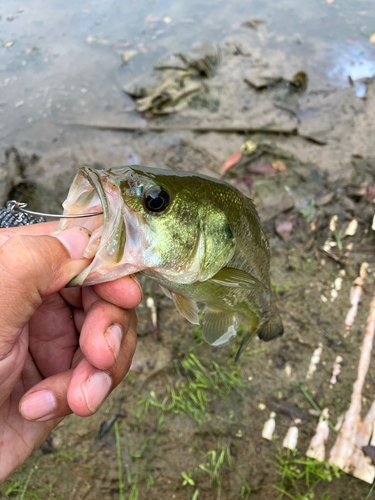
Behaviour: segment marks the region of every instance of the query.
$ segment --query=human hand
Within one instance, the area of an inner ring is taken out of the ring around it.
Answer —
[[[141,301],[141,289],[136,279],[129,276],[115,281],[84,288],[64,288],[69,281],[87,267],[90,261],[81,256],[90,238],[85,229],[73,228],[53,236],[47,236],[55,229],[56,223],[46,223],[4,230],[0,230],[0,483],[14,470],[21,465],[32,452],[36,450],[63,417],[73,412],[84,417],[95,413],[109,394],[125,376],[129,369],[136,345],[136,316],[133,308]]]

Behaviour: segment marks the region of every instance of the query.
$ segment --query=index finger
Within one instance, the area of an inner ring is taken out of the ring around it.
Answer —
[[[57,226],[58,221],[51,221],[53,222],[40,223],[23,226],[16,227],[12,228],[0,229],[0,245],[1,245],[10,238],[14,236],[25,235],[46,235],[54,232]]]

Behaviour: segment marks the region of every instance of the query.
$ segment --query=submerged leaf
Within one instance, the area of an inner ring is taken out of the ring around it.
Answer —
[[[285,165],[282,161],[278,160],[272,163],[272,167],[276,170],[281,172],[285,172],[287,169]]]
[[[249,165],[246,170],[250,173],[265,175],[275,174],[275,169],[272,165],[268,163],[263,163],[265,164],[255,164]]]
[[[242,153],[238,151],[237,151],[233,153],[225,160],[225,161],[221,169],[221,173],[223,174],[224,173],[238,163],[242,158]]]
[[[282,239],[286,241],[290,239],[293,226],[291,221],[290,218],[283,215],[281,215],[276,218],[275,223],[275,229],[277,233]]]

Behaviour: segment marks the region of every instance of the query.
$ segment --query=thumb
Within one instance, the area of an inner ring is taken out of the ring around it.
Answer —
[[[44,298],[60,290],[74,277],[86,268],[90,261],[83,257],[83,252],[89,241],[89,235],[86,229],[75,227],[52,236],[13,236],[0,247],[0,359],[11,349],[21,330],[28,322]]]

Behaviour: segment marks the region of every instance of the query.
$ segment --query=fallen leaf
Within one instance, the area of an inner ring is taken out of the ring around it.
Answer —
[[[119,41],[115,43],[114,44],[114,48],[125,48],[131,45],[132,43],[132,42],[128,40],[129,41]]]
[[[170,17],[167,16],[163,18],[164,23],[169,24],[173,21],[172,20]]]
[[[241,24],[242,27],[247,27],[252,29],[257,30],[259,26],[266,23],[266,21],[262,19],[251,19],[246,21]]]
[[[368,202],[374,201],[375,197],[375,184],[369,184],[367,191],[367,198]]]
[[[271,410],[277,413],[287,416],[293,420],[298,419],[303,420],[307,420],[308,416],[293,403],[281,401],[271,400],[268,405]]]
[[[327,5],[328,4],[330,4],[334,3],[334,0],[326,0]]]
[[[257,148],[258,147],[258,143],[250,140],[247,140],[241,147],[241,153],[245,155],[249,155],[253,153]]]
[[[147,23],[153,23],[158,22],[161,18],[160,16],[155,13],[151,13],[147,15],[144,21]]]
[[[275,220],[275,229],[277,233],[282,239],[286,241],[290,239],[293,226],[291,221],[290,218],[284,215],[279,215]]]
[[[122,65],[125,65],[131,58],[135,56],[138,52],[137,50],[128,50],[130,51],[122,52],[120,53]]]
[[[246,196],[248,196],[251,189],[251,187],[253,183],[253,177],[249,176],[245,176],[235,182],[234,187],[236,187],[240,192]]]
[[[4,45],[5,47],[9,47],[13,46],[15,42],[13,41],[15,40],[10,40],[12,41],[5,42]]]
[[[273,168],[271,164],[266,163],[262,164],[252,164],[247,167],[247,172],[252,173],[264,175],[268,175],[273,174],[275,173],[275,169]]]
[[[106,40],[102,38],[98,38],[90,35],[86,37],[86,42],[91,45],[107,45],[109,42]]]
[[[31,53],[33,49],[32,48],[28,48],[26,49],[25,50],[25,54],[27,55]]]
[[[285,172],[287,169],[284,163],[279,160],[276,161],[272,163],[272,167],[276,170],[281,172]]]
[[[223,174],[224,173],[238,163],[242,158],[242,153],[237,151],[237,152],[232,153],[226,160],[223,165],[221,169],[221,173]]]
[[[371,43],[375,43],[375,33],[370,36],[370,41]]]

